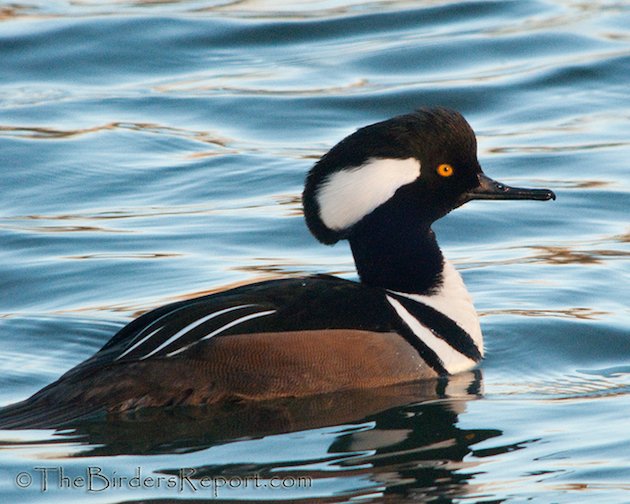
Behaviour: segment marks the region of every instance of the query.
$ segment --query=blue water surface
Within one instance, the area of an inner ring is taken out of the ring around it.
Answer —
[[[439,384],[439,396],[422,386],[277,405],[268,411],[237,410],[226,416],[165,415],[63,431],[0,431],[0,494],[5,502],[146,502],[162,499],[351,501],[372,502],[630,502],[630,294],[628,269],[630,166],[630,1],[532,1],[193,1],[31,0],[0,5],[0,404],[22,400],[92,354],[129,320],[160,304],[259,280],[314,273],[330,273],[357,279],[348,245],[322,246],[309,235],[302,218],[300,196],[306,171],[329,147],[360,126],[424,106],[442,105],[461,110],[478,134],[480,159],[487,174],[509,184],[553,188],[557,202],[472,202],[434,225],[444,252],[461,271],[481,316],[488,354],[480,369]],[[92,489],[76,482],[91,473]]]

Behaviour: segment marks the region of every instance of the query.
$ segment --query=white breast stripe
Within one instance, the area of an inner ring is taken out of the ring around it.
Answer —
[[[229,312],[239,309],[255,306],[254,304],[246,304],[232,307],[217,311],[205,316],[186,326],[172,336],[152,351],[140,358],[140,360],[145,359],[156,353],[190,331],[208,320]]]
[[[177,350],[171,352],[167,354],[167,357],[170,357],[184,351],[195,344],[201,341],[209,339],[230,328],[234,326],[252,319],[272,314],[276,312],[276,310],[271,310],[267,311],[261,312],[251,314],[240,318],[233,321],[221,327],[196,341]]]
[[[482,356],[484,355],[483,339],[478,316],[473,304],[472,299],[465,286],[460,274],[448,260],[444,260],[442,275],[442,285],[437,293],[430,295],[421,295],[392,291],[399,295],[425,304],[444,314],[456,323],[471,336]]]
[[[386,296],[389,302],[404,322],[422,342],[426,344],[439,357],[448,373],[453,374],[473,368],[476,363],[453,348],[445,341],[435,336],[429,329],[424,326],[404,308],[400,302],[390,296]]]
[[[420,175],[420,164],[418,160],[413,158],[401,159],[370,159],[364,164],[360,166],[335,172],[328,176],[317,192],[317,199],[320,211],[320,216],[325,225],[331,229],[336,230],[346,229],[356,223],[391,198],[399,188],[416,180]]]

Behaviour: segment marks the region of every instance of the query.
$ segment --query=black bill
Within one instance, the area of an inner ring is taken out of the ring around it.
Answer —
[[[493,200],[542,200],[544,201],[552,199],[555,201],[556,197],[553,191],[546,189],[534,189],[511,187],[498,182],[488,177],[481,172],[478,176],[479,180],[479,185],[463,194],[461,204],[471,200],[478,200],[482,199]]]

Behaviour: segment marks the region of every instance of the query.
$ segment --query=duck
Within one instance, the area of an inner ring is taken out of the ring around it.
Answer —
[[[114,414],[156,407],[197,406],[309,396],[347,390],[376,388],[451,375],[474,369],[484,357],[483,337],[477,313],[460,274],[442,253],[431,224],[471,200],[553,200],[556,196],[552,190],[517,188],[494,181],[483,172],[477,156],[477,139],[471,126],[459,112],[443,107],[423,108],[362,127],[336,144],[315,163],[306,176],[302,200],[306,226],[318,241],[329,246],[343,240],[349,242],[359,281],[324,274],[264,281],[158,307],[140,316],[118,331],[99,351],[24,401],[0,409],[0,428],[15,428],[56,425],[97,414]]]

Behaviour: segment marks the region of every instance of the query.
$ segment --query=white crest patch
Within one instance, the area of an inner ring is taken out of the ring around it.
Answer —
[[[397,294],[425,304],[442,313],[454,321],[470,335],[483,357],[484,352],[482,335],[478,316],[473,304],[471,296],[468,292],[460,274],[448,260],[444,260],[442,275],[442,284],[437,293],[430,295],[422,295],[397,292]]]
[[[339,230],[346,229],[355,224],[378,207],[390,199],[399,188],[416,180],[420,175],[420,162],[414,158],[400,159],[380,158],[369,160],[361,166],[336,172],[327,177],[317,192],[317,199],[319,206],[321,219],[326,226],[333,230]]]

